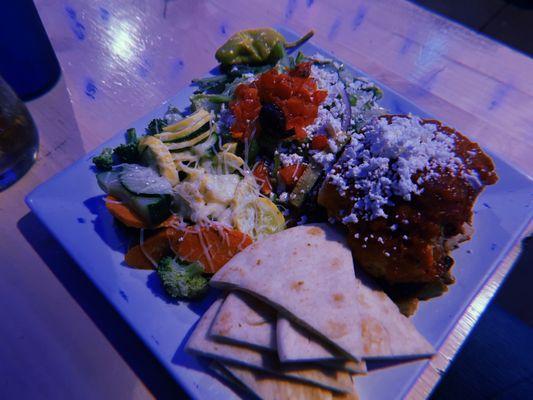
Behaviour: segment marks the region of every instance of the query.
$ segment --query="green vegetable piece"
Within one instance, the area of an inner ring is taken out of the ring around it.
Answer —
[[[157,118],[151,121],[145,131],[147,135],[155,135],[161,133],[163,130],[168,124],[166,120]]]
[[[373,92],[373,97],[374,95],[375,100],[378,100],[382,98],[383,96],[383,92],[380,88],[376,86],[372,86],[370,89],[371,92]]]
[[[252,138],[249,142],[247,148],[245,148],[245,153],[247,149],[247,154],[244,154],[245,159],[246,159],[249,166],[252,167],[255,163],[255,162],[260,150],[260,146],[259,143],[256,138]]]
[[[305,56],[303,52],[302,51],[298,51],[297,56],[295,60],[295,64],[297,65],[301,63],[305,60]]]
[[[127,144],[135,143],[136,145],[138,142],[138,140],[135,128],[130,128],[126,130],[125,138]]]
[[[273,164],[272,176],[276,177],[278,176],[278,172],[281,166],[281,162],[279,153],[276,152],[274,155],[274,160],[273,158],[274,163]]]
[[[205,109],[208,111],[214,110],[217,111],[220,109],[220,105],[231,101],[231,97],[219,94],[205,94],[201,93],[199,94],[195,94],[190,97],[191,104],[193,110]]]
[[[112,169],[114,161],[113,158],[113,149],[111,148],[104,148],[100,154],[100,155],[93,157],[92,161],[97,169],[103,171],[107,171]]]
[[[136,163],[140,161],[140,154],[138,150],[138,140],[135,128],[129,128],[126,132],[125,136],[126,140],[126,144],[122,144],[118,146],[114,149],[114,153],[119,163]]]
[[[287,42],[283,35],[271,28],[262,28],[260,29],[251,29],[238,32],[229,38],[227,42],[218,49],[215,55],[216,59],[223,65],[245,64],[256,65],[271,64],[276,62],[283,57],[285,49],[297,47],[311,38],[314,34],[313,30],[309,32],[301,38],[294,42]]]
[[[215,93],[219,93],[223,91],[226,85],[226,84],[230,82],[230,77],[225,74],[216,76],[197,79],[193,79],[192,83],[197,85],[200,92],[205,92],[210,91]]]
[[[181,298],[190,299],[197,298],[204,294],[207,290],[208,280],[202,274],[204,270],[203,266],[198,263],[194,263],[186,265],[182,264],[170,257],[165,257],[158,263],[157,272],[168,295],[174,298]]]

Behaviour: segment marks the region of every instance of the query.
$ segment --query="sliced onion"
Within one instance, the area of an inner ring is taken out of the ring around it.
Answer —
[[[344,82],[341,81],[343,87],[339,90],[342,100],[344,104],[344,117],[342,121],[341,128],[342,126],[343,131],[347,131],[350,125],[351,119],[351,105],[349,99],[349,97],[344,85]]]

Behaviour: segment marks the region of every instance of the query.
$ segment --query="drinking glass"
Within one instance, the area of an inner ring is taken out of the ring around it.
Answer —
[[[0,75],[0,191],[5,189],[16,181],[28,171],[36,159],[39,144],[38,133],[32,118],[27,108]]]

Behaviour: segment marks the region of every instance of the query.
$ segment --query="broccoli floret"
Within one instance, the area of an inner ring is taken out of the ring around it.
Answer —
[[[185,265],[179,263],[171,257],[164,257],[159,263],[157,269],[158,274],[168,295],[174,298],[185,298],[189,299],[196,298],[204,294],[207,289],[208,280],[201,274],[204,270],[203,265],[196,263]]]
[[[129,128],[126,133],[126,144],[122,144],[118,146],[113,150],[119,162],[126,163],[136,163],[140,160],[140,155],[138,149],[138,140],[135,128]]]
[[[166,120],[167,119],[163,119],[157,118],[151,121],[146,129],[146,134],[149,135],[153,135],[158,134],[162,132],[164,127],[166,127],[168,124]]]
[[[105,147],[99,155],[92,158],[92,160],[97,169],[103,171],[111,170],[113,165],[113,148],[109,148]]]

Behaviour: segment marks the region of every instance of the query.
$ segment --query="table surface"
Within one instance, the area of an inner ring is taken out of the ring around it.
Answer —
[[[0,396],[6,398],[126,398],[143,399],[153,397],[142,381],[157,382],[151,388],[156,397],[179,389],[168,379],[157,379],[164,371],[140,344],[76,268],[72,261],[30,212],[22,200],[29,191],[173,95],[193,78],[202,75],[215,65],[214,50],[237,29],[260,26],[285,26],[301,33],[315,28],[314,41],[340,58],[373,76],[432,114],[467,134],[529,175],[533,175],[533,72],[533,61],[525,56],[403,0],[339,0],[331,1],[293,0],[268,2],[253,0],[172,1],[132,0],[128,1],[34,0],[62,67],[62,77],[51,91],[27,104],[40,132],[41,146],[38,162],[25,177],[0,195],[0,246],[2,278],[0,284]]]

